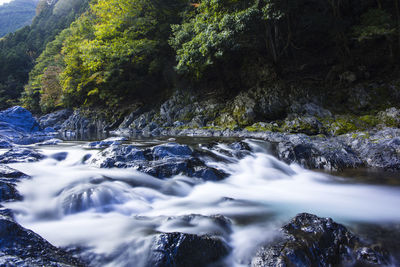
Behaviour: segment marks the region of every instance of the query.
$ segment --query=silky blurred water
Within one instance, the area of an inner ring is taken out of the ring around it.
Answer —
[[[260,244],[272,239],[281,225],[299,212],[308,212],[324,217],[330,217],[338,222],[350,225],[357,223],[376,224],[400,223],[400,187],[374,184],[364,184],[359,180],[355,180],[333,177],[325,173],[306,170],[297,165],[288,165],[278,160],[270,154],[266,143],[246,140],[253,152],[242,159],[233,158],[212,150],[208,151],[226,159],[219,162],[208,160],[209,165],[220,169],[229,174],[228,178],[217,182],[208,182],[179,175],[169,179],[161,180],[131,169],[100,169],[85,164],[83,160],[99,151],[85,149],[81,143],[60,145],[55,147],[41,147],[40,151],[50,157],[40,162],[9,165],[33,177],[18,184],[18,189],[24,197],[23,201],[6,204],[15,212],[17,221],[25,227],[33,230],[55,245],[65,247],[77,246],[85,248],[84,253],[98,255],[92,258],[92,265],[125,266],[140,266],[145,264],[152,237],[158,232],[180,232],[198,234],[217,233],[233,247],[232,255],[227,259],[227,266],[237,266],[248,263],[255,250]],[[231,231],[226,231],[207,215],[224,215],[231,221]],[[186,224],[180,216],[191,214],[202,215]],[[64,161],[51,156],[62,152],[68,153]],[[229,147],[221,143],[219,147],[229,151]]]

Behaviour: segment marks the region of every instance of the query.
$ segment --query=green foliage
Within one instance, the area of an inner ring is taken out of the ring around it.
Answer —
[[[70,26],[71,34],[65,41],[62,51],[64,56],[65,68],[61,76],[61,81],[64,91],[65,100],[67,105],[95,104],[102,104],[113,106],[123,103],[125,99],[146,95],[149,96],[161,88],[165,88],[167,78],[163,77],[163,73],[169,66],[173,54],[166,41],[170,33],[170,24],[177,22],[178,14],[183,8],[184,1],[176,0],[163,1],[159,0],[126,0],[122,1],[114,0],[99,0],[91,5],[90,11]]]
[[[358,40],[359,41],[373,39],[378,37],[391,35],[395,33],[396,29],[393,27],[394,23],[391,18],[390,14],[384,10],[380,9],[371,9],[364,13],[361,17],[361,24],[354,27],[354,33]]]
[[[263,25],[263,12],[258,6],[257,1],[224,0],[226,1],[206,0],[201,2],[195,16],[180,25],[172,25],[173,35],[170,39],[170,44],[176,51],[177,64],[176,68],[179,73],[188,73],[200,78],[202,74],[209,67],[224,59],[231,52],[243,49],[252,49],[258,44],[253,42],[258,32],[259,25]]]

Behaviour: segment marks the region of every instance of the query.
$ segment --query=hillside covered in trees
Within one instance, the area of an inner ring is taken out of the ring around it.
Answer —
[[[36,6],[39,0],[14,0],[14,1],[0,5],[0,38],[9,33],[13,32],[18,29],[31,23],[36,13]]]
[[[86,6],[86,1],[60,1],[45,6],[31,26],[11,35],[0,43],[2,107],[16,102],[25,87],[22,97],[22,103],[36,113],[47,112],[63,107],[73,107],[88,106],[120,108],[140,99],[144,103],[159,99],[165,99],[176,89],[222,92],[226,97],[259,86],[269,86],[276,81],[299,84],[312,82],[315,87],[329,84],[333,90],[344,82],[362,81],[397,75],[400,49],[400,13],[397,1],[381,1],[291,0],[204,0],[200,1],[174,0],[163,1],[157,0],[104,0],[92,1],[88,10],[79,16]],[[69,8],[60,8],[67,2]]]
[[[37,6],[37,14],[30,26],[27,26],[13,33],[9,34],[0,40],[0,108],[4,108],[12,105],[18,102],[25,85],[28,81],[28,74],[36,63],[36,59],[42,52],[48,42],[52,41],[59,32],[70,25],[85,9],[87,5],[87,0],[64,0],[54,1],[40,0]]]

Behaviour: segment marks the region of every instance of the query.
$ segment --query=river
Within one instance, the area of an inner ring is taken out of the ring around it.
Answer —
[[[327,173],[307,170],[297,165],[288,165],[275,158],[271,153],[269,144],[254,140],[244,140],[252,149],[252,153],[242,158],[229,157],[213,150],[207,151],[225,159],[221,161],[206,160],[208,165],[224,171],[230,176],[220,181],[205,181],[180,175],[167,179],[158,179],[130,168],[126,169],[102,169],[87,164],[84,160],[99,150],[85,148],[86,142],[65,142],[56,146],[36,147],[39,151],[49,157],[39,162],[12,164],[8,165],[33,177],[18,183],[18,189],[24,200],[5,204],[15,212],[18,223],[38,233],[56,246],[82,248],[81,255],[91,259],[92,266],[140,266],[145,264],[152,236],[159,232],[179,232],[197,234],[217,233],[232,246],[232,253],[226,261],[227,266],[246,266],[259,245],[273,239],[277,233],[276,229],[300,212],[306,212],[333,219],[357,231],[363,225],[387,229],[400,224],[400,186],[393,174],[375,173],[374,178],[382,175],[382,179],[368,179],[369,175],[357,175],[357,172],[343,173],[346,178]],[[231,220],[230,232],[224,229],[208,216],[219,214]],[[147,146],[165,142],[161,140],[142,141],[135,140],[127,142],[139,146]],[[198,149],[197,141],[181,140]],[[188,222],[183,215],[201,215]],[[217,146],[229,150],[226,143],[222,142]],[[62,159],[53,156],[65,153]],[[392,178],[385,179],[386,174]],[[385,240],[389,243],[394,240]]]

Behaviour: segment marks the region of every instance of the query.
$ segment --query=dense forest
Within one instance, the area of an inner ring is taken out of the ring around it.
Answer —
[[[376,78],[383,74],[395,75],[398,68],[400,49],[400,14],[398,1],[364,0],[347,1],[329,0],[208,0],[190,2],[186,0],[103,0],[91,1],[88,10],[86,1],[60,1],[41,8],[32,25],[8,36],[0,42],[0,80],[1,108],[16,102],[21,95],[23,86],[25,87],[21,100],[26,107],[37,113],[51,111],[61,107],[97,106],[119,108],[138,98],[145,102],[168,96],[174,89],[211,90],[232,94],[272,80],[295,81],[311,80],[316,82],[338,84],[342,82]]]
[[[32,21],[36,13],[36,7],[38,0],[15,0],[11,2],[1,5],[0,6],[0,38],[9,33],[13,32],[22,27],[30,24]]]
[[[9,34],[0,40],[0,108],[6,108],[18,102],[25,85],[28,81],[28,75],[36,63],[37,58],[45,48],[47,43],[51,41],[58,35],[60,31],[68,27],[80,14],[84,12],[87,5],[87,0],[64,0],[49,2],[46,0],[40,0],[37,6],[36,12],[37,14],[30,26],[27,26],[13,33]]]

